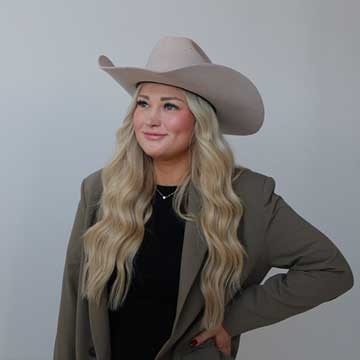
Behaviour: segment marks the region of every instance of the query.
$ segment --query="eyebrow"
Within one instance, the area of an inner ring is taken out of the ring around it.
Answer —
[[[160,100],[162,101],[171,100],[173,99],[178,100],[184,102],[183,100],[177,97],[161,97]],[[143,97],[149,100],[149,96],[145,95],[141,95],[141,94],[137,96],[142,97]]]

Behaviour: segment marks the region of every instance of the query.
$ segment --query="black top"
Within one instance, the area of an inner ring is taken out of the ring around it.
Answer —
[[[115,311],[108,309],[110,322],[112,360],[126,359],[147,360],[153,360],[164,343],[170,336],[176,312],[182,247],[185,225],[185,221],[177,216],[171,206],[173,195],[165,199],[156,191],[153,200],[153,214],[145,226],[145,235],[140,248],[134,259],[134,270],[133,279],[127,297],[123,306]],[[157,185],[157,189],[164,195],[171,194],[176,190],[176,186]],[[108,283],[108,292],[116,274],[115,269]]]

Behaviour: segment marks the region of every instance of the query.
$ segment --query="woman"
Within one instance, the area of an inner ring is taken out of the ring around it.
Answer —
[[[202,49],[191,39],[180,37],[164,37],[154,46],[145,69],[115,67],[105,55],[99,58],[100,66],[133,97],[122,126],[117,133],[117,149],[112,159],[102,168],[84,178],[81,185],[81,196],[67,250],[54,354],[54,360],[87,359],[91,357],[103,360],[134,359],[162,360],[179,359],[195,360],[236,359],[241,333],[283,320],[338,297],[353,286],[353,275],[349,265],[340,251],[328,237],[299,215],[275,191],[275,180],[271,177],[235,164],[232,152],[222,134],[249,135],[258,131],[262,125],[264,112],[262,99],[253,83],[239,72],[224,66],[213,64]],[[261,281],[272,267],[290,269],[286,274],[276,274],[260,285]]]

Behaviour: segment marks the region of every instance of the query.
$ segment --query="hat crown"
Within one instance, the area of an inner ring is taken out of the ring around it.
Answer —
[[[151,53],[146,64],[146,68],[152,71],[163,72],[170,71],[185,67],[207,63],[211,64],[211,61],[204,51],[190,38],[173,36],[165,36],[158,41],[151,52]]]

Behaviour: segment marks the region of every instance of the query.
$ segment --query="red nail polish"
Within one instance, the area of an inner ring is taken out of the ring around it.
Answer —
[[[197,345],[198,343],[199,342],[195,339],[194,338],[191,342],[191,344],[190,344],[192,347]]]

